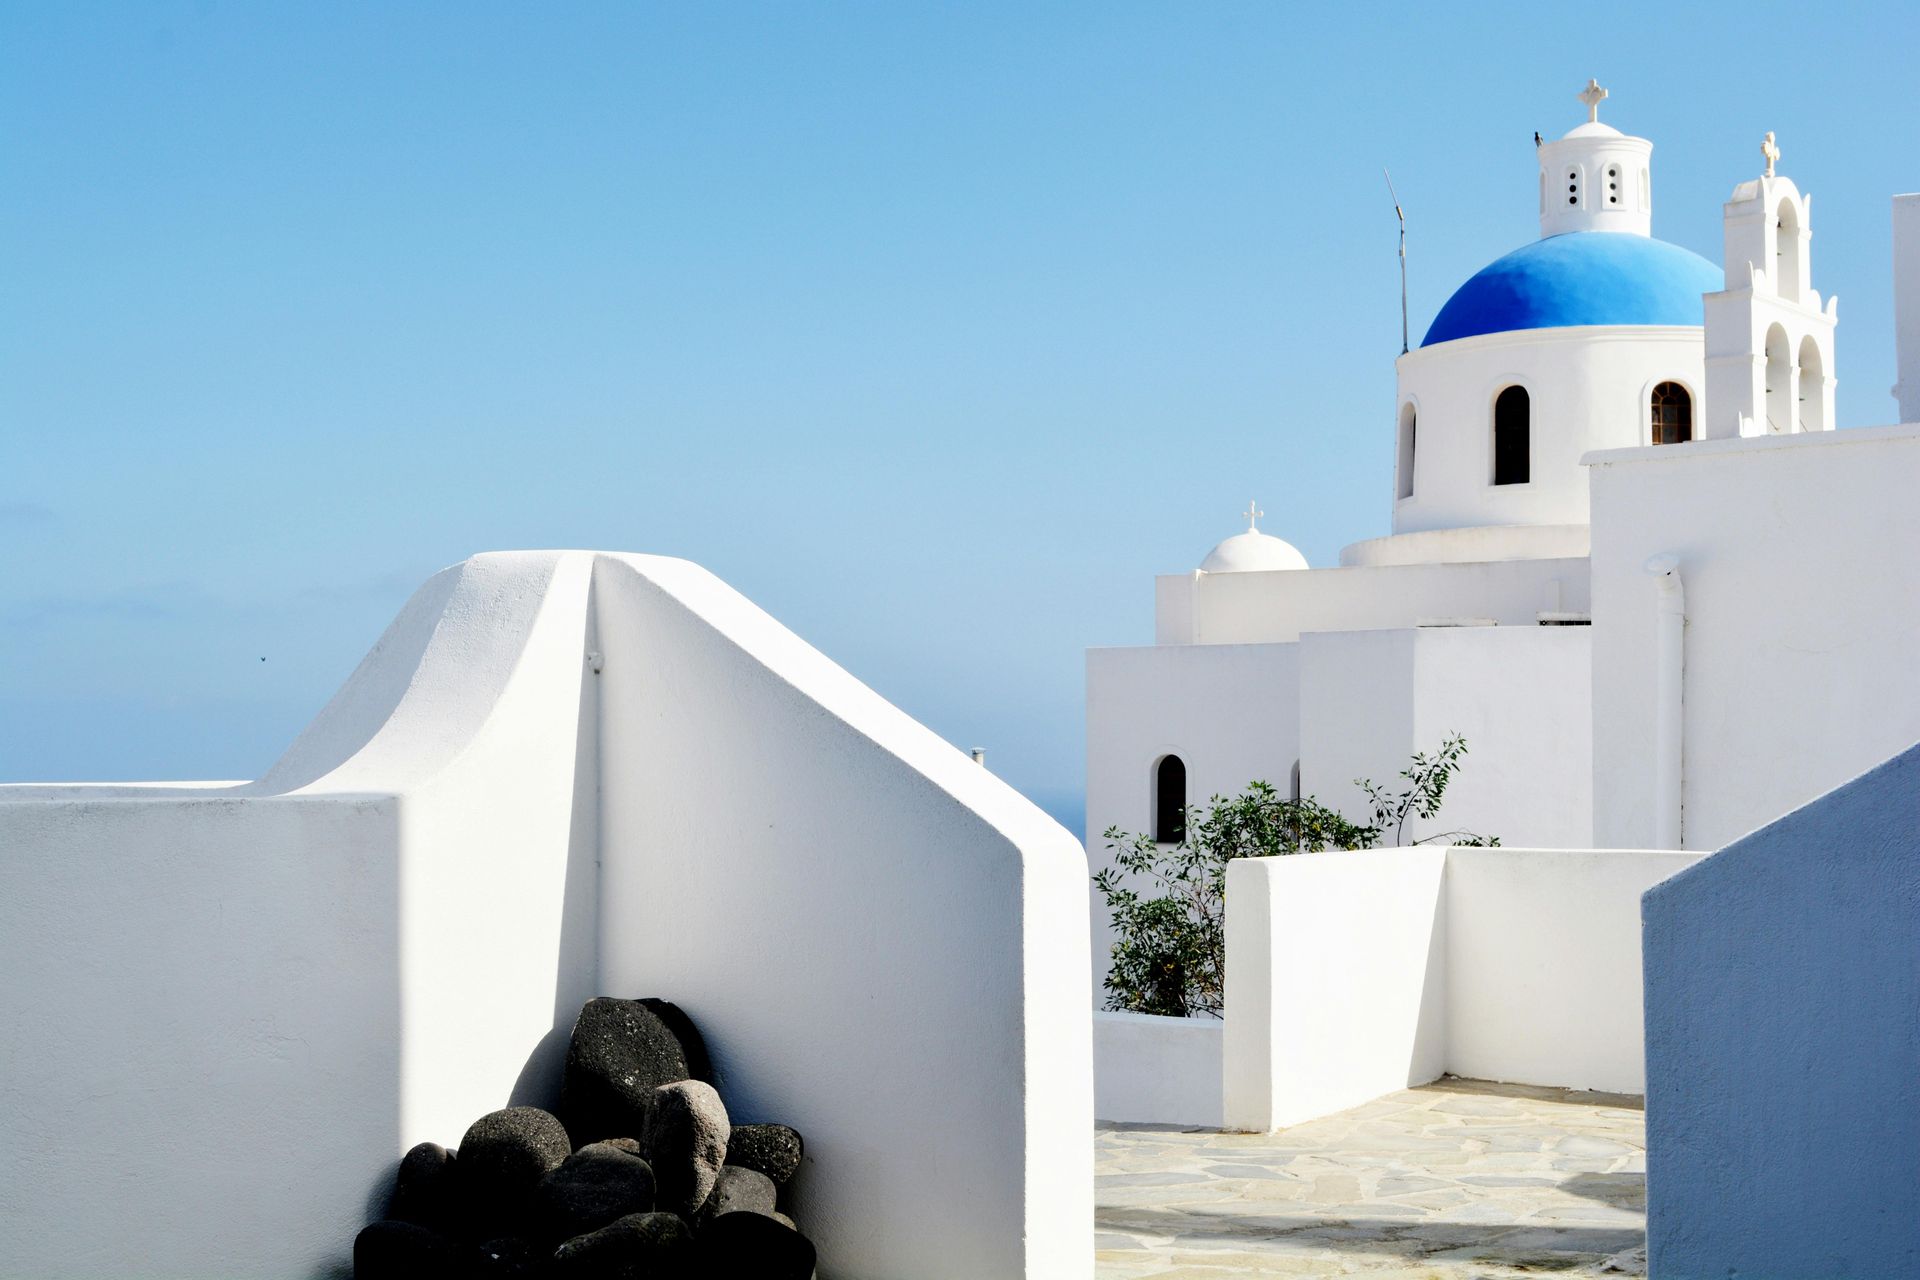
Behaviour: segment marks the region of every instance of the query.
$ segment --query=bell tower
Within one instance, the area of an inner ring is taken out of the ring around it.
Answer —
[[[1589,118],[1558,140],[1542,143],[1538,149],[1540,169],[1540,220],[1542,237],[1581,231],[1609,231],[1651,236],[1650,140],[1633,137],[1598,121],[1599,105],[1609,94],[1592,79],[1578,98],[1587,108]]]
[[[1838,299],[1822,300],[1810,282],[1810,196],[1802,194],[1792,180],[1774,172],[1780,153],[1771,131],[1760,144],[1765,167],[1761,177],[1740,184],[1723,208],[1725,290],[1704,295],[1706,372],[1705,437],[1719,438],[1831,430],[1834,424],[1834,340]]]

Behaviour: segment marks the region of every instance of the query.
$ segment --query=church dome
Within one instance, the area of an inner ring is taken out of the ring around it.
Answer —
[[[1290,544],[1280,538],[1251,529],[1225,539],[1212,549],[1200,566],[1201,572],[1214,573],[1306,569],[1310,566],[1304,556]]]
[[[1532,329],[1593,325],[1700,326],[1704,323],[1702,294],[1724,288],[1721,269],[1689,250],[1642,235],[1605,231],[1579,231],[1547,236],[1494,261],[1463,284],[1442,307],[1423,340],[1423,347],[1478,335]]]

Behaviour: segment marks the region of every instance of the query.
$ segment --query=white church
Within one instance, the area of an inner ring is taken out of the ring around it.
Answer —
[[[1107,827],[1177,839],[1181,807],[1241,792],[1252,779],[1364,814],[1354,779],[1390,780],[1411,755],[1462,734],[1469,749],[1440,817],[1413,836],[1467,828],[1521,847],[1714,849],[1920,740],[1920,580],[1911,493],[1920,481],[1920,431],[1911,425],[1834,432],[1836,302],[1813,287],[1811,198],[1775,167],[1781,152],[1768,132],[1754,173],[1731,186],[1720,264],[1653,237],[1653,144],[1600,120],[1605,90],[1589,82],[1584,121],[1537,148],[1540,237],[1486,266],[1452,293],[1419,343],[1396,360],[1396,402],[1380,421],[1397,439],[1390,535],[1346,546],[1336,567],[1314,568],[1283,538],[1257,527],[1257,508],[1192,571],[1156,578],[1153,646],[1091,649],[1087,658],[1087,842],[1094,867],[1105,865]],[[1920,197],[1896,200],[1897,292],[1908,310],[1920,297]],[[1920,421],[1920,317],[1906,313],[1899,332],[1900,419]],[[1095,990],[1105,967],[1106,913],[1094,898]]]

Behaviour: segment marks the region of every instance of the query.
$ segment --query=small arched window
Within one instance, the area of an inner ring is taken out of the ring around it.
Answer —
[[[1297,760],[1292,763],[1290,774],[1290,791],[1289,798],[1296,802],[1302,798],[1301,787],[1301,762]]]
[[[1176,755],[1168,754],[1155,765],[1153,790],[1154,838],[1157,843],[1179,844],[1185,838],[1186,770],[1183,761]]]
[[[1692,403],[1690,394],[1684,386],[1675,382],[1663,382],[1655,386],[1651,394],[1651,442],[1656,445],[1672,444],[1691,441]]]
[[[1494,405],[1494,485],[1528,484],[1530,472],[1530,399],[1525,387],[1509,386],[1499,393]]]
[[[1404,405],[1401,412],[1398,448],[1397,497],[1403,499],[1412,497],[1414,492],[1417,414],[1415,406],[1411,403]]]

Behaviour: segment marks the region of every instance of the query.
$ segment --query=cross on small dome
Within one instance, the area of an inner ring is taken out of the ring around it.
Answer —
[[[1588,86],[1578,95],[1579,100],[1589,109],[1589,123],[1596,123],[1599,104],[1610,95],[1606,89],[1598,85],[1597,80],[1590,78]]]
[[[1265,513],[1259,510],[1255,501],[1250,500],[1247,510],[1241,514],[1248,518],[1250,532],[1257,531],[1257,519],[1263,517]]]

